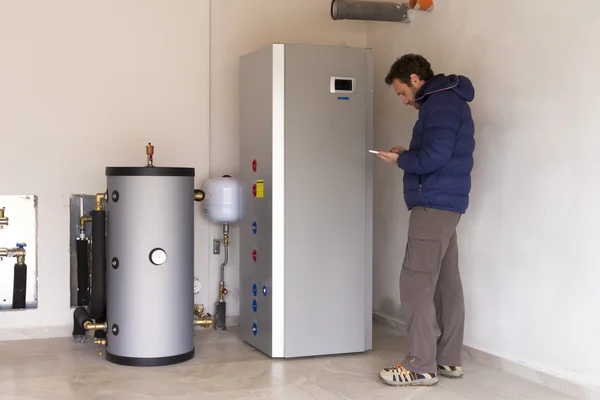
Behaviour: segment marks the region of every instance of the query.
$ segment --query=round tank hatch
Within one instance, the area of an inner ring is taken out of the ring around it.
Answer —
[[[161,265],[165,262],[167,257],[166,252],[162,249],[158,248],[154,248],[150,253],[149,257],[152,264],[157,265]]]

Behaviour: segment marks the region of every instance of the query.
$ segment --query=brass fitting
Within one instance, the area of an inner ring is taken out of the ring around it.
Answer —
[[[153,162],[154,146],[150,143],[147,144],[146,148],[147,162],[147,166],[153,166]]]
[[[106,331],[108,326],[107,323],[96,324],[90,321],[86,322],[85,322],[83,327],[84,327],[85,330],[93,331],[100,330]]]
[[[196,305],[194,308],[194,314],[196,318],[194,318],[194,325],[196,326],[200,326],[204,328],[208,328],[212,326],[214,322],[210,314],[206,314],[203,305]]]
[[[5,208],[1,208],[0,211],[0,229],[3,229],[4,226],[8,226],[9,224],[9,220],[6,216],[5,218]]]
[[[94,344],[105,345],[106,345],[107,342],[106,339],[95,339],[94,342]]]
[[[102,193],[97,193],[95,196],[95,209],[96,211],[100,211],[103,210],[103,202],[106,197],[106,192]]]
[[[83,230],[84,228],[85,223],[91,222],[92,221],[92,217],[88,215],[85,215],[80,217],[80,229]]]
[[[222,302],[224,301],[224,298],[228,291],[225,287],[224,282],[220,282],[219,293],[219,301]]]
[[[205,319],[199,320],[195,320],[194,323],[195,326],[201,326],[201,327],[206,329],[211,327],[213,325],[213,321],[212,318],[208,317]]]
[[[15,248],[11,249],[5,248],[0,248],[0,257],[16,257],[17,259],[17,265],[24,265],[25,263],[26,250],[22,248]]]
[[[200,190],[195,190],[194,197],[194,201],[199,202],[204,200],[205,199],[205,195],[204,191]]]
[[[200,316],[204,314],[205,310],[204,306],[200,304],[199,305],[195,305],[194,309],[194,313],[196,316]]]

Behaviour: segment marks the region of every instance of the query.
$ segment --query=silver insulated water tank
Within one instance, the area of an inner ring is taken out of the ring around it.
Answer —
[[[190,360],[194,355],[194,295],[193,291],[194,273],[194,180],[195,170],[191,168],[148,167],[106,167],[108,196],[107,205],[107,360],[116,364],[136,366],[153,366],[173,364]]]

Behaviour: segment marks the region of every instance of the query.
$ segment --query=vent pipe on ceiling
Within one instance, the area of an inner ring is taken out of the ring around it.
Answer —
[[[342,20],[346,19],[351,20],[375,21],[398,22],[410,22],[410,5],[407,3],[376,1],[335,0],[332,0],[331,7],[331,16],[333,20]]]

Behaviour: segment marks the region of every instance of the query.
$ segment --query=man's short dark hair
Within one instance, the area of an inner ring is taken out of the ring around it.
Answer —
[[[386,85],[392,85],[393,81],[397,79],[406,85],[411,86],[411,81],[410,76],[415,73],[422,81],[426,81],[434,76],[430,63],[421,55],[413,54],[406,54],[395,61],[391,67],[389,72],[385,79]]]

